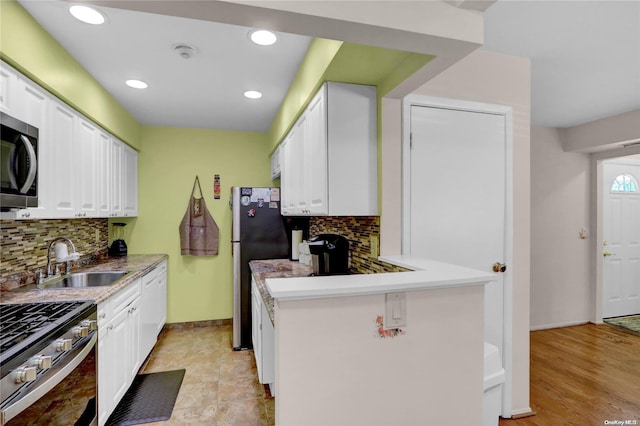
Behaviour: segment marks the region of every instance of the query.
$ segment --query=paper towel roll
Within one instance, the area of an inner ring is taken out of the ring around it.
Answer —
[[[55,251],[56,259],[58,262],[65,261],[62,259],[64,259],[69,255],[68,252],[68,248],[66,244],[64,243],[56,243],[55,246]]]
[[[299,260],[299,246],[302,241],[302,230],[292,230],[292,243],[291,247],[292,247],[291,259],[294,260]]]

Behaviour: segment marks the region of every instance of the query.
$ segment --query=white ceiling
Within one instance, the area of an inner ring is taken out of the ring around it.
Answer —
[[[511,55],[531,58],[531,107],[533,124],[548,127],[569,127],[640,108],[640,1],[517,1],[503,0],[495,3],[485,13],[485,41],[483,49]]]
[[[101,7],[108,20],[106,24],[97,26],[78,22],[68,12],[69,2],[50,0],[43,1],[19,0],[23,6],[102,86],[142,124],[148,125],[258,131],[267,131],[311,42],[310,37],[278,33],[278,42],[271,46],[257,46],[248,39],[249,28],[219,23]],[[189,59],[183,59],[172,49],[176,43],[186,43],[198,49],[196,55]],[[150,86],[143,90],[131,89],[123,83],[131,78],[146,81]],[[249,89],[263,91],[263,97],[258,100],[247,100],[242,94]]]
[[[311,40],[307,37],[280,33],[278,44],[268,47],[254,46],[247,38],[248,28],[210,22],[101,7],[108,17],[108,24],[96,27],[75,21],[67,12],[68,2],[53,0],[19,0],[28,12],[55,38],[142,124],[167,126],[266,131],[279,107]],[[551,127],[568,127],[640,108],[640,1],[523,1],[499,0],[485,12],[485,50],[532,58],[532,124]],[[171,50],[175,43],[188,43],[198,48],[198,54],[187,61]],[[149,88],[141,91],[128,88],[123,82],[131,77],[149,82]],[[257,101],[246,100],[241,94],[248,89],[263,90],[264,97]]]

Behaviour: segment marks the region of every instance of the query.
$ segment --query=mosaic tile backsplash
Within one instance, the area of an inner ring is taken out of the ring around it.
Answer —
[[[350,246],[350,268],[352,273],[365,273],[398,272],[407,271],[407,269],[379,261],[376,257],[371,257],[371,236],[375,237],[375,240],[379,242],[380,238],[380,220],[378,216],[362,216],[354,217],[332,216],[319,216],[310,218],[310,234],[311,236],[323,233],[330,233],[342,235],[349,240]],[[379,252],[379,247],[375,247],[375,252]]]
[[[104,218],[89,219],[30,220],[26,221],[0,220],[0,284],[4,289],[33,282],[35,269],[46,269],[47,259],[47,250],[51,241],[57,237],[67,237],[73,242],[78,252],[84,254],[78,262],[73,262],[72,269],[87,264],[94,263],[98,259],[107,255],[108,247],[108,219]]]

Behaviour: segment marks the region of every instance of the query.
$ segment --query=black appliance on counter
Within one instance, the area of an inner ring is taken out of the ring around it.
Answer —
[[[349,273],[349,242],[345,237],[335,234],[320,234],[313,237],[308,240],[309,249],[312,256],[313,271],[314,275],[336,275]]]
[[[57,424],[89,426],[97,424],[96,375],[97,307],[92,301],[0,304],[0,424],[9,426],[27,424]],[[55,407],[57,418],[41,407]]]
[[[126,234],[125,229],[126,223],[113,223],[113,229],[114,239],[108,250],[108,255],[114,257],[127,256],[127,246],[124,239]]]

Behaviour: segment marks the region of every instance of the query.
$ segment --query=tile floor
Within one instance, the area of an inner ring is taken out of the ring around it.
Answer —
[[[166,422],[149,423],[149,425],[174,425],[203,426],[226,425],[259,426],[275,424],[275,401],[258,381],[253,351],[241,351],[237,352],[232,350],[232,326],[208,326],[180,329],[171,328],[163,330],[157,343],[142,369],[142,373],[166,371],[184,368],[186,372],[171,418]]]

